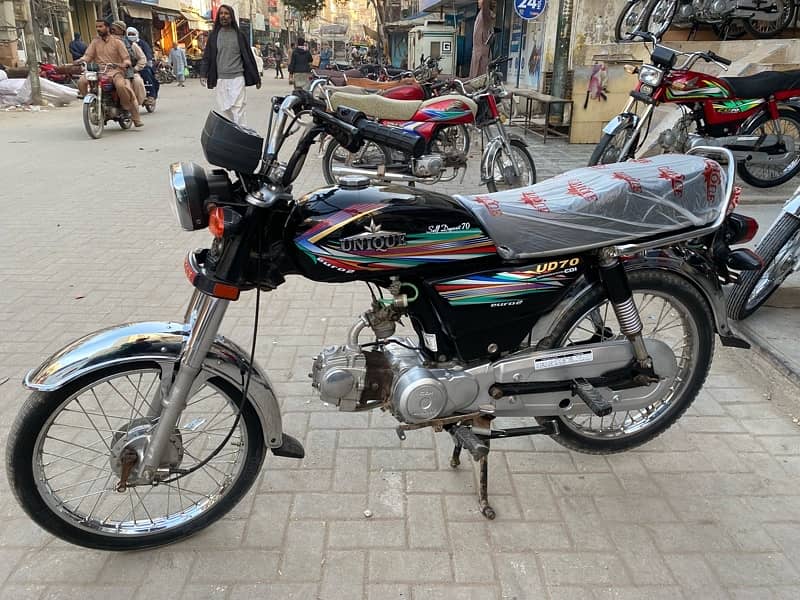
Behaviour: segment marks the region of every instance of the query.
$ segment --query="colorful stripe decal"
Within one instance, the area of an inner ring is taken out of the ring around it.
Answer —
[[[574,279],[574,274],[558,273],[544,275],[530,271],[500,273],[489,275],[478,275],[434,285],[437,292],[447,300],[452,305],[476,305],[502,302],[528,295],[560,289]]]

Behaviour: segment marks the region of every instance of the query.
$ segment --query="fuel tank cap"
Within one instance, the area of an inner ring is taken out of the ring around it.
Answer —
[[[360,190],[369,187],[370,183],[369,176],[352,174],[350,175],[345,175],[339,178],[339,186],[341,189],[354,190]]]

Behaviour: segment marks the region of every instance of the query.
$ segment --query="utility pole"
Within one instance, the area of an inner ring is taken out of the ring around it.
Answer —
[[[563,97],[565,91],[567,75],[569,64],[569,58],[571,38],[571,32],[573,13],[573,0],[560,0],[558,17],[556,46],[554,55],[553,76],[551,87],[551,95],[559,97]]]
[[[28,68],[31,85],[32,105],[43,105],[39,75],[39,53],[40,51],[38,25],[35,21],[35,14],[33,0],[30,0],[27,4],[28,17],[26,21],[25,30],[26,62]]]
[[[112,13],[112,17],[114,21],[120,20],[120,13],[118,4],[118,0],[110,0],[110,4]]]

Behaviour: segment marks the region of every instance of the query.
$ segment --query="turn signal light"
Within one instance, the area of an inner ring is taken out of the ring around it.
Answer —
[[[639,70],[639,66],[637,65],[629,64],[625,64],[623,68],[629,74],[637,74]]]
[[[241,215],[229,207],[214,207],[209,214],[209,231],[217,238],[221,238],[227,234],[236,233],[239,229],[242,219]]]

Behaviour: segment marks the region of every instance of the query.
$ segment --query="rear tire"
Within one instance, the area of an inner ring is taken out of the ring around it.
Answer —
[[[784,213],[757,246],[756,253],[764,260],[761,270],[744,272],[740,280],[731,293],[728,304],[728,314],[732,319],[742,320],[748,317],[767,301],[793,271],[800,255],[800,219]]]
[[[634,157],[635,150],[638,145],[638,139],[631,146],[631,150],[624,156],[621,155],[622,150],[634,133],[634,125],[630,124],[614,134],[610,134],[604,133],[594,150],[589,160],[588,166],[594,166],[600,164],[608,164],[618,162],[623,162]]]
[[[777,20],[773,21],[754,19],[745,19],[743,24],[746,31],[756,38],[760,38],[765,39],[774,37],[779,34],[792,24],[797,8],[795,4],[795,0],[782,0],[781,15]]]
[[[328,143],[322,162],[323,174],[326,182],[330,185],[337,185],[339,176],[333,174],[336,166],[349,167],[374,171],[380,165],[387,166],[391,164],[391,156],[388,150],[373,142],[367,142],[355,153],[351,153],[341,146],[335,139],[331,139]]]
[[[764,135],[777,134],[791,137],[794,141],[795,154],[794,158],[780,173],[773,177],[765,177],[754,174],[753,169],[763,167],[755,167],[743,161],[737,164],[737,171],[741,179],[750,185],[761,188],[775,187],[788,181],[800,172],[800,118],[795,110],[780,108],[778,120],[773,121],[768,113],[764,112],[747,131],[741,133],[745,135],[751,135],[757,132]]]
[[[559,424],[559,434],[552,436],[553,440],[570,449],[589,454],[608,454],[624,451],[652,440],[673,425],[693,402],[708,375],[714,348],[714,321],[706,300],[692,284],[678,275],[663,271],[643,270],[628,273],[628,280],[644,326],[643,335],[669,343],[676,355],[678,371],[667,396],[639,411],[614,412],[604,418],[593,416],[555,417]],[[613,339],[622,334],[602,286],[596,286],[561,318],[544,349],[556,348]],[[537,418],[541,422],[549,419]]]

